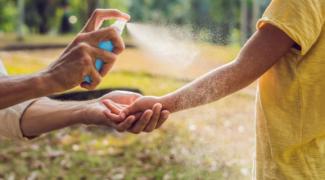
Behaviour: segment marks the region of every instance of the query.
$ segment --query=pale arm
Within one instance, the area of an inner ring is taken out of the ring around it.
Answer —
[[[87,102],[80,103],[74,102],[63,102],[51,100],[47,98],[42,98],[34,103],[27,109],[22,117],[21,122],[21,128],[23,135],[27,137],[31,137],[38,136],[44,133],[70,126],[75,124],[84,123],[83,114],[83,108]]]
[[[46,98],[40,99],[27,108],[21,119],[21,129],[24,136],[29,137],[33,137],[38,136],[44,133],[63,128],[76,124],[97,125],[102,125],[111,127],[119,131],[124,131],[130,127],[131,127],[135,120],[136,120],[134,116],[131,116],[122,122],[118,122],[111,119],[109,119],[105,116],[105,112],[110,112],[111,109],[107,108],[101,101],[110,101],[115,102],[115,106],[126,106],[131,104],[142,95],[130,92],[119,91],[115,91],[101,97],[101,98],[89,101],[73,102],[65,102],[57,101]]]

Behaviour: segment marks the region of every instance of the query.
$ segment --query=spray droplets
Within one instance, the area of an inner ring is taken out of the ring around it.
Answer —
[[[128,29],[137,46],[149,53],[151,55],[155,57],[154,59],[156,59],[175,68],[179,69],[183,69],[190,65],[197,58],[199,54],[199,49],[195,45],[192,34],[187,29],[173,26],[143,25],[145,24],[128,23]]]

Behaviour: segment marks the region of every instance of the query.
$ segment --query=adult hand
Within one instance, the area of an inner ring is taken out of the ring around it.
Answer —
[[[112,27],[103,28],[99,30],[98,29],[102,24],[104,20],[111,19],[124,19],[129,20],[130,16],[117,10],[102,9],[98,10],[95,10],[91,17],[83,29],[70,44],[56,62],[49,66],[49,68],[41,74],[49,85],[49,93],[59,92],[73,88],[81,83],[81,87],[91,90],[95,88],[100,82],[102,77],[106,75],[113,65],[116,59],[116,55],[122,52],[125,47],[124,42],[116,30]],[[102,50],[97,47],[100,41],[111,41],[114,45],[114,49],[113,53]],[[95,64],[95,60],[98,58],[104,61],[104,65],[100,73],[96,71]],[[92,78],[92,83],[90,84],[83,83],[85,75],[90,75]]]
[[[169,111],[163,109],[162,105],[160,102],[159,98],[151,97],[141,97],[134,102],[130,105],[126,107],[116,107],[113,102],[109,101],[102,101],[109,109],[115,109],[111,112],[105,112],[106,116],[110,119],[115,119],[115,121],[119,121],[121,119],[129,118],[130,116],[134,116],[136,121],[131,127],[127,129],[127,131],[133,133],[137,134],[143,131],[146,132],[151,132],[155,129],[159,128],[168,118],[170,113]]]
[[[130,116],[123,121],[124,122],[119,121],[118,120],[117,122],[115,118],[107,118],[107,116],[105,116],[105,113],[109,113],[116,112],[116,107],[119,107],[121,109],[131,104],[137,99],[141,97],[141,95],[136,93],[129,92],[123,91],[115,91],[105,95],[97,100],[92,102],[85,105],[83,109],[82,121],[84,124],[101,125],[112,127],[117,130],[120,131],[124,131],[131,127],[135,121],[136,120],[135,116]],[[114,108],[108,108],[101,102],[103,101],[108,101],[112,102],[113,105],[114,103]]]

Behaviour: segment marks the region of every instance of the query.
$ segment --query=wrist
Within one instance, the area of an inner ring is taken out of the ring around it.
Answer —
[[[88,110],[89,108],[86,102],[80,102],[81,104],[76,105],[76,106],[73,111],[74,112],[73,119],[74,124],[82,124],[87,125],[89,124],[88,120],[89,122],[89,115]]]
[[[36,74],[34,80],[35,78],[35,83],[41,95],[41,96],[45,96],[50,95],[56,93],[60,91],[57,87],[56,82],[52,76],[51,77],[50,73],[45,72],[41,72]]]
[[[168,110],[171,113],[173,113],[177,111],[176,104],[176,99],[170,95],[166,95],[158,98],[160,100],[158,100],[162,105],[164,110]]]
[[[82,102],[73,102],[70,107],[70,111],[69,111],[71,116],[70,123],[73,124],[89,124],[86,121],[88,120],[87,105],[86,103]]]
[[[48,84],[48,78],[46,74],[42,72],[40,73],[39,73],[32,75],[32,83],[35,87],[36,91],[33,92],[37,93],[37,97],[47,96],[48,95],[54,93],[51,90],[51,89]]]
[[[94,113],[94,107],[95,109],[98,105],[98,103],[96,103],[96,100],[89,100],[91,101],[86,101],[78,102],[78,107],[75,111],[75,123],[87,125],[96,124],[96,122],[94,122],[94,118],[96,120],[101,119],[96,117],[96,115],[98,114]]]

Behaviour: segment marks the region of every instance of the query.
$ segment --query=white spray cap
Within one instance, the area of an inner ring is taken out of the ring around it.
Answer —
[[[128,21],[123,19],[119,19],[117,20],[110,26],[116,28],[121,36],[122,34],[124,29],[127,22]]]

